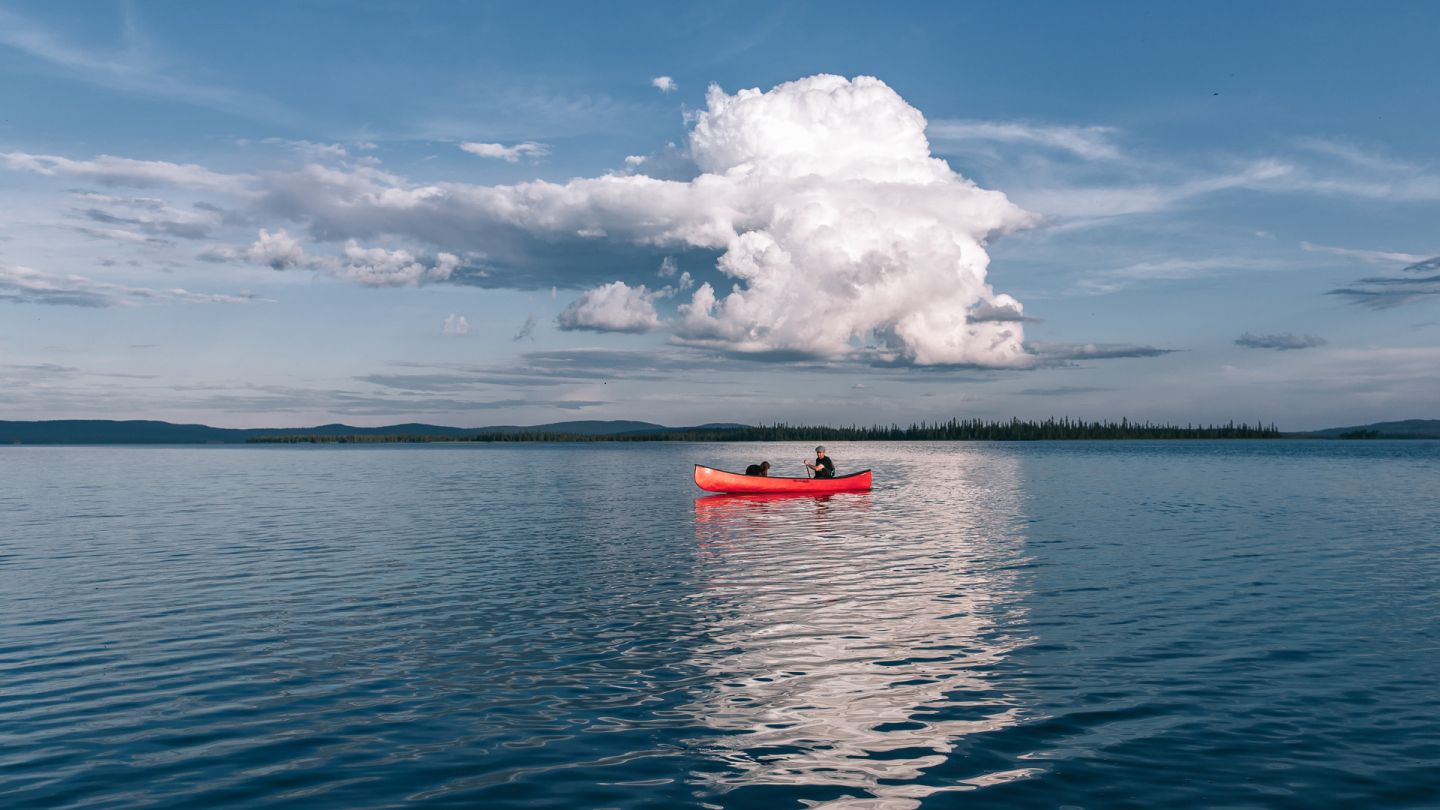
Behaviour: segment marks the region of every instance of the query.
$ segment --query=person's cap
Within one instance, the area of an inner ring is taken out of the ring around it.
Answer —
[[[826,452],[824,446],[818,446],[815,448],[815,452],[820,453]]]

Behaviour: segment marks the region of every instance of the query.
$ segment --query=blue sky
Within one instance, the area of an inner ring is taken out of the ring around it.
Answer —
[[[1066,415],[1198,422],[1259,419],[1295,429],[1436,416],[1440,374],[1440,228],[1440,56],[1432,45],[1440,9],[1428,3],[1092,6],[1014,3],[910,5],[894,11],[867,4],[580,4],[531,8],[457,3],[60,4],[0,2],[0,418],[155,418],[236,426],[347,423],[530,424],[577,418],[631,418],[678,424],[718,421],[904,422],[919,419]]]

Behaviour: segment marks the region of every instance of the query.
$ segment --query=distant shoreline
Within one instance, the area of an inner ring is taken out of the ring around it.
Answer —
[[[849,426],[715,423],[686,427],[670,427],[647,422],[588,420],[529,426],[499,426],[462,428],[414,423],[368,428],[334,424],[305,428],[224,428],[153,421],[73,420],[31,421],[0,421],[0,445],[190,445],[313,444],[688,442],[1047,441],[1271,439],[1440,439],[1440,420],[1414,420],[1305,432],[1282,432],[1273,424],[1178,425],[1131,421],[1087,421],[1061,417],[1042,420],[953,420],[900,425]]]
[[[547,431],[496,432],[454,437],[397,434],[381,435],[307,435],[257,436],[246,441],[251,444],[420,443],[448,442],[491,443],[690,442],[811,442],[930,441],[939,442],[976,441],[1254,439],[1278,439],[1284,436],[1274,427],[1229,424],[1224,426],[1186,427],[1147,424],[1083,422],[1065,420],[990,422],[953,420],[947,423],[898,426],[847,427],[778,425],[704,430],[675,430],[611,434],[576,434]]]

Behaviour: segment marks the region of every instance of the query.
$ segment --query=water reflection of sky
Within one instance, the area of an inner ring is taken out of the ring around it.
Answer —
[[[694,597],[712,627],[692,662],[707,678],[686,710],[713,733],[693,744],[711,762],[692,774],[706,795],[767,786],[803,787],[809,800],[870,807],[911,808],[936,791],[969,790],[1034,773],[1031,769],[973,775],[962,780],[927,778],[927,770],[941,765],[964,736],[1014,725],[1025,708],[986,673],[1011,650],[1026,641],[1014,563],[1023,557],[1023,537],[1013,530],[1021,483],[1015,459],[992,454],[980,464],[897,465],[875,493],[831,496],[710,496],[695,501],[695,528],[704,586]]]

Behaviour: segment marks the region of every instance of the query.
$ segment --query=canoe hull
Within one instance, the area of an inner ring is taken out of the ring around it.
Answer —
[[[872,476],[870,470],[829,479],[750,476],[703,466],[696,464],[694,470],[694,481],[700,489],[712,492],[740,494],[805,493],[811,494],[844,492],[866,492],[871,490]]]

